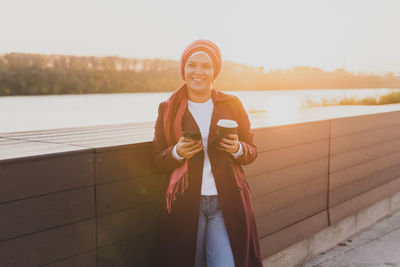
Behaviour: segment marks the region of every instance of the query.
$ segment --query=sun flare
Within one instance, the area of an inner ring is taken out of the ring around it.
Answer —
[[[300,101],[295,98],[290,96],[284,95],[276,95],[268,98],[268,99],[265,105],[265,109],[267,110],[269,118],[273,124],[281,124],[293,122],[297,121],[298,115],[298,111],[300,107]]]

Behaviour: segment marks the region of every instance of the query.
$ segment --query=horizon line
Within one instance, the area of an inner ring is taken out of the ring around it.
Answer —
[[[258,68],[262,67],[265,74],[271,71],[283,70],[287,70],[292,69],[297,67],[316,68],[321,70],[325,72],[333,72],[339,70],[343,70],[349,73],[352,73],[356,75],[370,75],[385,76],[391,74],[397,77],[400,77],[400,71],[385,71],[377,72],[355,71],[350,70],[343,67],[338,67],[331,70],[326,69],[318,66],[306,65],[293,65],[289,67],[285,68],[270,68],[266,69],[263,65],[253,65],[246,63],[234,61],[226,58],[223,62],[231,62],[236,64],[250,66],[248,67]],[[31,52],[24,52],[13,51],[9,52],[0,52],[0,56],[8,54],[30,54],[34,55],[57,56],[61,56],[84,57],[96,57],[101,58],[112,57],[116,57],[126,59],[135,59],[139,60],[158,59],[169,60],[179,62],[179,60],[171,58],[165,57],[139,57],[123,56],[115,54],[102,55],[94,54],[90,55],[86,54],[79,54],[57,53],[53,53]]]

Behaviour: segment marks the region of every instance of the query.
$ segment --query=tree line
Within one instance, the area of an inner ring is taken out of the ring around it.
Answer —
[[[178,74],[178,61],[166,59],[135,59],[112,56],[102,57],[84,56],[50,55],[19,53],[0,54],[0,96],[17,95],[77,94],[100,93],[156,92],[173,91],[183,83]],[[262,67],[254,67],[225,60],[221,74],[215,83],[214,87],[221,90],[273,90],[286,89],[369,88],[400,88],[400,78],[390,73],[386,75],[374,75],[356,74],[340,69],[330,72],[323,71],[322,69],[310,67],[294,67],[289,69],[265,71]]]

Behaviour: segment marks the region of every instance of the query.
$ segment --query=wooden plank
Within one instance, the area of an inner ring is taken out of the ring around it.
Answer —
[[[149,231],[155,228],[156,226],[159,213],[159,203],[139,207],[103,216],[97,217],[97,233],[98,247],[102,247],[109,244],[126,239],[130,238]]]
[[[118,180],[125,178],[130,178],[149,175],[153,173],[151,166],[151,145],[143,145],[135,148],[114,150],[112,151],[98,152],[95,154],[96,160],[96,183],[105,183]]]
[[[322,193],[324,194],[317,195],[302,201],[300,201],[290,206],[267,215],[262,217],[256,218],[257,226],[259,237],[264,237],[287,227],[315,214],[325,210],[327,210],[327,193]]]
[[[49,267],[69,267],[74,266],[81,267],[79,266],[86,267],[96,267],[96,250],[92,251],[74,256],[68,257],[70,258],[64,259],[44,266]]]
[[[66,135],[48,136],[44,136],[36,137],[27,139],[32,141],[50,142],[68,144],[76,144],[77,142],[84,141],[96,140],[109,139],[116,138],[116,139],[124,137],[131,137],[133,140],[137,136],[146,136],[153,135],[153,129],[146,129],[145,131],[138,129],[125,129],[123,130],[108,132],[85,133],[85,134],[81,133],[71,134]]]
[[[28,146],[32,143],[29,141],[21,140],[17,140],[7,139],[8,142],[2,142],[1,145],[1,149],[4,151],[6,151],[10,150],[10,151],[15,147]]]
[[[67,154],[60,156],[51,156],[36,160],[14,164],[0,165],[0,203],[54,192],[68,190],[81,187],[89,186],[94,184],[94,164],[93,153],[85,151],[86,152]]]
[[[26,199],[18,201],[0,204],[0,241],[35,232],[67,224],[84,220],[95,216],[94,199],[94,186],[80,189],[33,198]]]
[[[159,200],[161,194],[162,186],[164,183],[164,178],[156,175],[150,175],[121,181],[99,185],[96,187],[97,209],[97,215],[103,215],[121,210],[139,206]]]
[[[2,149],[0,151],[0,164],[6,160],[26,158],[31,158],[41,156],[54,154],[58,154],[75,151],[84,151],[88,149],[76,146],[74,146],[59,144],[43,143],[37,142],[23,142],[21,143],[15,144],[8,146],[2,146]]]
[[[112,126],[110,125],[104,125],[100,126],[78,126],[74,127],[58,128],[50,129],[36,130],[20,131],[10,132],[0,133],[1,136],[14,138],[15,137],[20,138],[28,136],[35,136],[40,134],[45,135],[55,133],[70,133],[84,131],[91,131],[94,129],[102,129],[109,128]]]
[[[147,129],[144,131],[134,130],[130,129],[129,131],[121,132],[113,131],[115,132],[106,133],[102,132],[95,134],[86,134],[76,133],[67,135],[57,136],[51,137],[53,136],[40,135],[37,137],[34,136],[32,137],[21,138],[27,143],[32,142],[37,142],[52,143],[66,145],[89,147],[95,148],[102,147],[102,143],[107,143],[107,146],[114,146],[118,143],[129,144],[134,144],[144,142],[148,142],[152,141],[154,133],[153,134],[154,129]]]
[[[145,143],[149,145],[151,145],[152,138],[148,136],[142,136],[138,137],[135,137],[135,139],[129,138],[120,138],[117,140],[97,140],[83,141],[79,142],[79,145],[94,148],[99,151],[103,151],[115,148],[115,147],[119,147],[120,150],[121,146],[126,146],[134,144],[138,144],[140,146],[144,144]]]
[[[112,133],[119,134],[117,133],[137,132],[150,131],[150,128],[141,128],[128,127],[124,128],[118,128],[114,129],[110,128],[105,129],[101,129],[69,131],[58,131],[40,132],[40,131],[28,133],[22,132],[18,134],[7,136],[7,138],[13,139],[41,141],[46,140],[46,138],[56,139],[59,138],[76,138],[80,136],[85,137],[94,136],[107,135],[111,135]]]
[[[152,266],[151,264],[154,257],[155,229],[154,231],[144,233],[136,237],[121,241],[98,249],[97,254],[97,267],[107,267],[111,266],[116,267],[144,266]]]
[[[328,212],[324,211],[319,213],[305,219],[280,231],[273,234],[265,237],[260,240],[261,252],[263,258],[266,258],[300,241],[307,238],[313,234],[323,229],[328,226],[328,220],[327,213]]]
[[[65,129],[61,129],[58,131],[43,131],[23,132],[17,133],[19,134],[6,135],[7,138],[16,138],[26,140],[42,140],[48,137],[51,138],[76,137],[80,136],[85,137],[91,136],[108,135],[122,133],[133,132],[131,133],[138,132],[136,133],[149,132],[155,129],[151,126],[142,127],[133,125],[121,127],[113,127],[111,124],[110,127],[104,128],[106,127],[95,127],[88,129],[83,128],[79,128],[74,130]]]
[[[247,177],[253,199],[259,196],[282,189],[291,186],[302,183],[313,178],[329,174],[328,173],[328,158],[323,158],[313,161],[311,161],[297,165],[292,166],[282,169],[275,171],[264,173],[260,175],[249,177]]]
[[[7,135],[7,138],[18,139],[28,141],[43,142],[74,145],[80,146],[82,142],[91,142],[100,143],[105,140],[114,140],[118,138],[127,139],[129,138],[129,143],[138,143],[138,141],[136,140],[145,138],[147,142],[152,140],[154,133],[154,122],[152,123],[147,123],[143,126],[138,126],[132,125],[114,128],[112,125],[108,127],[96,128],[85,130],[85,127],[82,128],[83,130],[76,129],[72,131],[65,130],[43,131],[24,132]]]
[[[346,168],[359,164],[363,162],[372,160],[400,151],[400,138],[386,141],[381,143],[366,147],[350,151],[336,155],[331,155],[330,160],[330,172],[333,173]]]
[[[337,137],[331,139],[331,149],[330,154],[334,155],[361,148],[384,142],[396,138],[400,138],[400,125],[394,125],[388,127],[375,129],[368,131]]]
[[[372,114],[365,115],[361,116],[333,119],[331,121],[331,137],[336,137],[341,136],[367,131],[374,129],[382,128],[398,124],[400,124],[400,112],[398,111],[387,112]]]
[[[72,224],[41,232],[10,240],[0,243],[0,266],[26,267],[27,266],[40,266],[46,264],[91,250],[94,250],[96,246],[95,221],[96,220],[92,219]]]
[[[281,169],[300,164],[307,162],[316,160],[328,157],[329,145],[329,140],[320,141],[286,148],[265,152],[259,153],[255,161],[250,165],[243,166],[245,173],[246,177],[256,176],[264,173]]]
[[[1,149],[5,149],[15,144],[27,143],[27,141],[17,140],[12,139],[0,138],[0,147]]]
[[[400,160],[400,152],[396,152],[370,161],[361,163],[356,165],[330,174],[330,187],[329,185],[330,190],[340,187],[357,180],[370,175],[386,169],[399,164]]]
[[[321,121],[319,122],[313,122],[290,125],[286,125],[270,127],[266,128],[255,129],[254,134],[259,153],[260,152],[274,150],[282,148],[320,141],[329,138],[329,121]]]
[[[400,177],[391,181],[357,196],[356,196],[333,207],[329,207],[329,215],[331,224],[336,224],[341,220],[349,216],[353,215],[359,211],[377,202],[382,199],[389,197],[390,195],[400,191]]]
[[[64,128],[48,129],[41,130],[25,131],[12,132],[0,133],[0,137],[14,137],[21,138],[29,136],[45,135],[59,133],[66,133],[87,132],[100,131],[112,129],[116,129],[121,128],[119,129],[130,128],[146,128],[154,126],[154,122],[139,122],[135,123],[128,123],[114,124],[87,126],[81,126]]]
[[[313,197],[327,192],[328,179],[327,175],[319,177],[303,182],[305,183],[298,184],[276,191],[267,194],[253,199],[253,203],[254,213],[257,218],[262,217],[286,208],[291,206],[295,204]],[[327,200],[326,197],[323,201],[323,204],[326,205]]]
[[[393,166],[382,171],[377,172],[366,176],[347,184],[329,191],[329,205],[334,206],[346,200],[354,197],[370,190],[383,184],[387,183],[400,176],[400,165],[398,164]]]
[[[87,138],[87,139],[67,141],[68,140],[57,140],[61,143],[64,142],[70,144],[89,147],[95,148],[99,148],[104,146],[104,144],[111,144],[107,146],[113,146],[120,145],[122,141],[124,145],[125,144],[135,144],[144,142],[148,142],[152,141],[153,133],[148,133],[138,134],[134,133],[130,133],[122,135],[116,136],[118,135],[110,136],[105,136],[97,138]]]

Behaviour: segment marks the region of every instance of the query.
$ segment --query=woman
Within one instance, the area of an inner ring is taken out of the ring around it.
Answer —
[[[187,46],[180,59],[180,74],[185,83],[166,100],[159,105],[152,150],[152,158],[155,168],[168,174],[166,194],[162,199],[157,241],[156,266],[170,266],[179,267],[194,266],[221,267],[225,266],[248,267],[256,267],[263,266],[249,188],[241,166],[252,163],[257,156],[257,150],[247,113],[237,97],[214,90],[210,87],[220,72],[222,62],[220,52],[215,44],[207,40],[197,40]],[[238,134],[232,134],[220,140],[217,136],[217,122],[221,119],[235,120],[238,125]],[[183,131],[201,131],[201,141],[183,136]]]

